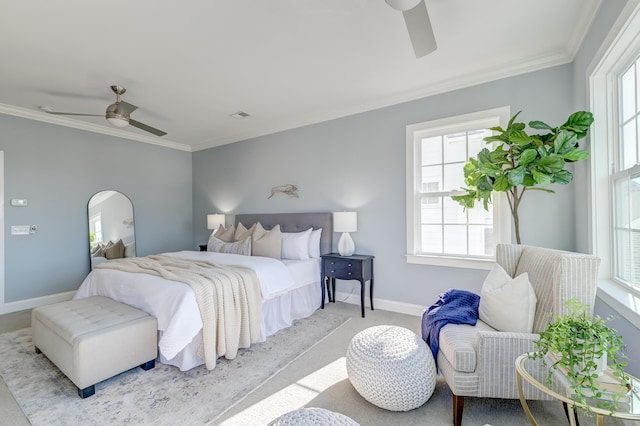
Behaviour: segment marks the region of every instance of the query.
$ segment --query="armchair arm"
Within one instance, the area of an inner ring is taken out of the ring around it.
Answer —
[[[479,377],[480,388],[478,397],[487,397],[515,399],[519,398],[515,376],[515,359],[524,353],[535,351],[535,341],[539,340],[539,335],[535,333],[524,333],[489,331],[478,331],[474,344],[477,354],[477,370]],[[524,390],[526,399],[549,399],[546,395],[528,384],[525,384]]]

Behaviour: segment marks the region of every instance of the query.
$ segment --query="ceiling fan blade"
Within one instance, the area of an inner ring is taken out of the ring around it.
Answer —
[[[132,119],[129,119],[129,124],[140,129],[151,133],[157,136],[163,136],[167,134],[166,132],[160,130],[147,125]]]
[[[437,46],[431,23],[429,17],[425,1],[421,0],[416,6],[409,10],[403,12],[405,22],[415,52],[416,58],[422,57],[436,50]]]
[[[131,104],[124,101],[119,101],[117,104],[117,112],[124,115],[128,116],[129,115],[139,107],[136,106]]]
[[[104,119],[105,115],[103,114],[90,114],[78,113],[64,112],[60,112],[48,111],[44,110],[46,113],[54,115],[60,115],[79,116],[88,116],[103,117]]]

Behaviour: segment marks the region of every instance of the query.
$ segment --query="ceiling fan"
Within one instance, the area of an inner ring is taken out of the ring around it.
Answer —
[[[130,114],[139,107],[121,100],[120,98],[127,90],[123,87],[112,84],[111,89],[116,95],[116,102],[108,106],[105,114],[101,115],[93,114],[62,112],[55,112],[46,107],[40,107],[40,109],[50,114],[59,115],[84,116],[88,116],[105,117],[109,123],[116,127],[122,128],[131,125],[135,127],[158,136],[165,136],[167,133],[130,118]]]
[[[385,0],[388,5],[394,9],[402,11],[406,26],[415,52],[416,58],[422,57],[436,50],[437,46],[426,5],[425,0]]]

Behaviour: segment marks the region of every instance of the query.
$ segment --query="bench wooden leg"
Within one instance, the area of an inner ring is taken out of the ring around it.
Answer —
[[[93,385],[82,389],[78,388],[78,393],[80,397],[84,399],[85,398],[89,397],[95,394],[95,385]]]
[[[146,371],[154,368],[155,366],[155,359],[153,360],[151,360],[140,365],[141,368]]]
[[[464,396],[458,396],[454,394],[453,397],[453,422],[454,426],[461,426],[461,421],[463,412],[464,402]]]

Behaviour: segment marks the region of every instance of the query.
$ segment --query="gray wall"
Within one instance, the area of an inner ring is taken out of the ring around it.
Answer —
[[[405,163],[405,128],[408,124],[509,105],[514,113],[522,109],[521,118],[526,121],[537,119],[560,125],[572,111],[572,66],[565,65],[322,123],[194,153],[194,235],[199,243],[207,242],[206,214],[216,212],[233,213],[354,210],[358,212],[358,232],[352,234],[357,252],[375,255],[375,297],[399,302],[428,306],[436,300],[439,294],[451,287],[479,290],[487,271],[407,264],[404,256],[406,252]],[[573,197],[572,187],[559,186],[556,195],[533,191],[524,197],[521,214],[523,241],[528,244],[567,249],[575,248]],[[297,184],[301,198],[290,198],[280,195],[267,199],[271,187],[287,183]],[[545,232],[540,232],[540,223],[544,223]]]
[[[138,256],[172,250],[191,249],[193,245],[191,153],[0,114],[0,150],[4,151],[5,165],[5,303],[61,293],[76,290],[89,271],[87,207],[89,199],[97,192],[104,189],[119,190],[133,201]],[[12,225],[38,225],[38,230],[33,236],[11,236],[10,231]],[[8,201],[13,198],[28,198],[28,207],[10,207]]]

